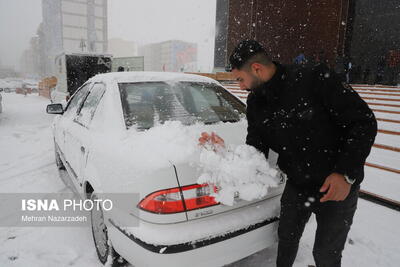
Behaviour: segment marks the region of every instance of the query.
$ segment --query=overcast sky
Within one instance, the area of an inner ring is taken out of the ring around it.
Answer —
[[[108,32],[109,38],[119,38],[136,42],[140,44],[164,41],[174,39],[198,43],[198,56],[199,66],[202,71],[211,71],[213,64],[216,0],[108,0]],[[0,64],[19,68],[19,62],[23,50],[28,48],[30,38],[35,35],[38,27],[42,19],[41,0],[0,0]]]
[[[204,71],[211,71],[213,66],[216,4],[216,0],[111,0],[109,3],[109,38],[113,38],[117,37],[143,43],[159,42],[172,39],[176,39],[198,43],[198,56],[199,66]]]
[[[20,57],[24,49],[28,48],[30,38],[35,35],[38,27],[42,19],[41,4],[41,0],[0,0],[0,64],[13,67],[19,65]]]

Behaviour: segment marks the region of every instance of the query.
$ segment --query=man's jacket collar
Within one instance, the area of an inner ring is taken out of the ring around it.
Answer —
[[[274,61],[273,63],[274,63],[276,67],[276,71],[272,78],[266,82],[250,90],[254,93],[255,97],[264,97],[269,98],[274,97],[278,97],[279,95],[280,88],[283,82],[286,78],[286,71],[284,67],[280,64],[279,63]]]

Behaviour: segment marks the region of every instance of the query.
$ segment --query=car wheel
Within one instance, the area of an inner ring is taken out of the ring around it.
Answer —
[[[110,240],[108,234],[107,227],[105,223],[102,209],[97,210],[95,207],[91,211],[91,224],[93,239],[97,255],[101,263],[110,265],[114,267],[119,266],[126,264],[126,262],[113,248]],[[97,199],[96,193],[92,193],[91,200],[93,201]]]
[[[55,159],[56,165],[59,170],[65,170],[65,167],[58,152],[57,151],[56,147],[54,148],[55,152]]]

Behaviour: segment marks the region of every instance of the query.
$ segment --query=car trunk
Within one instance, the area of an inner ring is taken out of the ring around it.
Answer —
[[[243,200],[239,198],[235,198],[235,202],[233,206],[231,206],[220,204],[204,208],[188,211],[187,214],[188,220],[192,220],[209,216],[211,216],[238,209],[244,208],[257,202],[263,201],[281,194],[283,190],[283,184],[275,188],[270,188],[269,193],[264,198],[251,201]],[[226,144],[233,144],[237,145],[244,144],[246,133],[246,125],[241,123],[238,124],[226,123],[225,124],[209,125],[205,126],[205,131],[209,132],[213,131],[218,135],[223,138]],[[193,166],[193,164],[183,163],[179,164],[174,164],[175,168],[176,168],[178,180],[181,187],[194,184],[197,184],[197,180],[203,172],[198,166]]]
[[[176,156],[185,144],[178,142],[176,148],[173,144],[160,150],[168,138],[164,140],[159,140],[150,145],[146,139],[141,140],[140,138],[147,136],[134,134],[136,152],[145,149],[147,152],[137,159],[130,165],[133,170],[136,165],[141,165],[142,159],[147,163],[146,157],[152,157],[149,162],[158,161],[164,161],[171,166],[157,171],[151,171],[145,176],[145,184],[139,180],[135,180],[135,184],[128,185],[124,183],[124,188],[134,188],[140,192],[142,200],[148,196],[156,192],[161,192],[164,194],[170,194],[164,190],[177,189],[181,189],[182,194],[170,195],[174,200],[192,194],[197,194],[197,190],[190,186],[197,185],[197,181],[202,172],[197,163],[192,160],[197,160],[199,155],[189,154],[191,158],[182,158],[182,156]],[[194,198],[191,202],[197,205],[189,212],[190,206],[185,202],[183,211],[167,214],[163,212],[142,210],[138,206],[139,217],[148,222],[163,224],[176,223],[219,214],[237,209],[241,209],[253,204],[273,197],[281,193],[282,187],[271,189],[268,195],[262,199],[250,201],[241,200],[237,198],[233,206],[220,204],[203,208],[198,208],[201,202]],[[226,123],[210,124],[194,127],[198,133],[195,138],[199,138],[202,132],[214,132],[225,140],[226,145],[244,145],[247,132],[247,125],[245,121],[235,123]],[[154,138],[162,139],[166,135],[160,136],[151,131],[149,134]],[[178,140],[181,129],[177,124],[178,130],[172,133]],[[171,129],[166,126],[167,136],[171,135]],[[197,144],[197,140],[190,144]],[[152,162],[152,166],[157,164]],[[147,145],[140,145],[145,143]]]

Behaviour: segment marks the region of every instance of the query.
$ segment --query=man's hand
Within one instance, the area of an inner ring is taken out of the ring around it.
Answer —
[[[212,145],[217,145],[221,147],[225,147],[224,140],[216,134],[213,131],[210,136],[207,132],[203,132],[202,134],[201,132],[201,136],[199,139],[199,145],[200,145],[204,146],[207,142],[208,143]]]
[[[333,173],[327,177],[323,185],[320,189],[320,192],[327,192],[320,200],[320,202],[333,201],[342,201],[346,199],[350,191],[351,187],[352,186],[348,183],[347,183],[343,175],[337,173]]]

